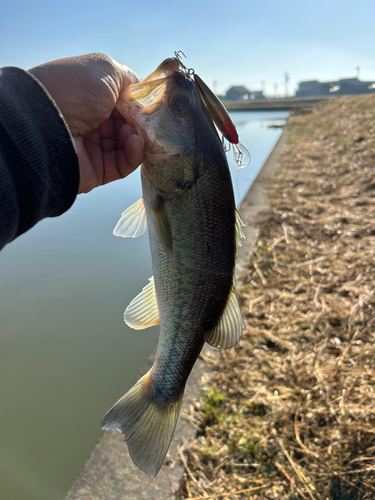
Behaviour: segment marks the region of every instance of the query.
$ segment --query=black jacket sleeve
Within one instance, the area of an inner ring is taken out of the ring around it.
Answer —
[[[40,83],[30,74],[18,68],[8,67],[0,69],[0,249],[33,226],[43,218],[58,216],[70,208],[77,194],[79,182],[78,160],[70,133],[60,112],[51,97]]]

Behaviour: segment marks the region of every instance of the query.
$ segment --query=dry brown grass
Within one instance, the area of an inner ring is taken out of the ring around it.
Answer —
[[[207,382],[202,398],[190,411],[189,420],[199,429],[197,439],[187,451],[186,474],[178,497],[185,499],[310,499],[351,500],[375,498],[375,160],[375,95],[338,98],[313,110],[312,114],[291,116],[287,127],[288,143],[283,155],[281,168],[269,182],[270,206],[259,222],[260,233],[248,265],[245,284],[239,292],[245,324],[243,339],[236,347],[206,361],[217,367]]]

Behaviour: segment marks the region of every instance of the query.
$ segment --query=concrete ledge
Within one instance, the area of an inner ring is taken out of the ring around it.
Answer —
[[[126,444],[123,440],[123,435],[115,432],[105,432],[95,447],[84,468],[69,491],[65,500],[118,500],[122,499],[135,500],[173,500],[179,487],[184,468],[177,450],[186,443],[190,444],[194,440],[196,431],[188,422],[189,407],[199,396],[202,381],[210,369],[201,356],[197,361],[191,374],[187,385],[181,412],[174,437],[165,464],[155,479],[150,479],[135,466],[129,456]],[[249,254],[252,250],[252,246],[257,236],[257,230],[252,224],[257,214],[267,206],[267,193],[264,181],[278,168],[280,157],[286,141],[286,131],[284,131],[243,201],[240,208],[241,215],[246,225],[244,229],[246,238],[239,250],[236,273],[239,287],[241,283],[239,275],[246,266]],[[137,380],[151,367],[155,353],[155,349],[146,361]],[[202,356],[216,355],[219,351],[206,344]]]

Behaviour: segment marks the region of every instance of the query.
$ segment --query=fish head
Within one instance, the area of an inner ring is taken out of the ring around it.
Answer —
[[[145,157],[143,164],[149,179],[160,190],[175,196],[179,195],[190,189],[202,172],[202,166],[208,153],[208,145],[214,140],[218,148],[223,151],[216,130],[200,98],[199,93],[194,82],[186,72],[177,58],[165,59],[158,68],[141,83],[129,85],[122,94],[119,109],[128,121],[143,138],[145,143],[144,149]]]

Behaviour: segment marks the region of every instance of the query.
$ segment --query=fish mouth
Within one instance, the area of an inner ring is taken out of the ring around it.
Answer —
[[[120,97],[130,106],[135,104],[142,110],[142,114],[152,114],[164,104],[165,95],[169,78],[175,71],[179,69],[180,63],[178,59],[174,58],[168,58],[161,63],[156,70],[139,83],[128,85]]]
[[[163,105],[164,101],[165,85],[169,77],[165,77],[154,81],[143,82],[129,85],[125,90],[122,97],[130,106],[135,105],[145,114],[150,114],[154,112]]]

